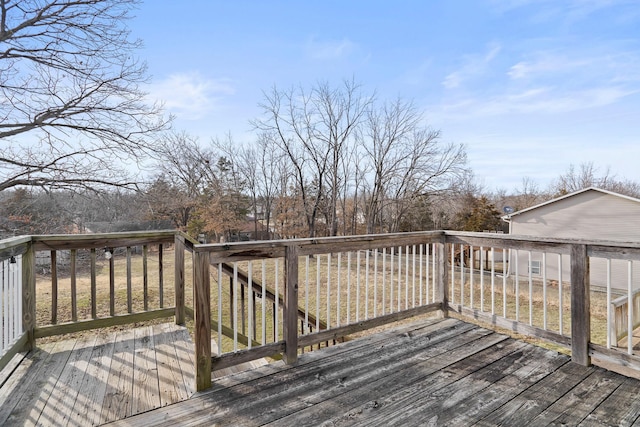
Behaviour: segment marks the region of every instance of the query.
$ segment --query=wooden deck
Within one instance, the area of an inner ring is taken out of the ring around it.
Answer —
[[[88,332],[82,339],[66,340],[39,345],[38,350],[31,352],[23,359],[18,357],[2,372],[0,392],[0,425],[24,425],[83,426],[96,425],[119,419],[187,399],[194,393],[194,380],[193,343],[185,328],[169,324],[162,324],[134,329],[124,329],[118,333],[102,334]]]
[[[640,381],[622,376],[598,367],[587,368],[571,362],[567,357],[455,319],[446,319],[441,321],[427,321],[301,355],[296,366],[287,366],[280,362],[215,380],[213,390],[197,394],[188,400],[131,417],[112,424],[125,426],[174,425],[369,425],[531,425],[632,425],[640,423]]]

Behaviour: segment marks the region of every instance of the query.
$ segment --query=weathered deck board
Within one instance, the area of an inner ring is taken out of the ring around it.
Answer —
[[[24,359],[0,389],[0,425],[94,425],[126,417],[109,425],[143,426],[154,425],[321,425],[519,425],[634,425],[640,421],[640,381],[595,367],[586,368],[570,362],[568,357],[515,340],[489,330],[454,319],[423,321],[302,355],[294,366],[279,362],[216,379],[212,390],[193,395],[193,345],[185,329],[166,324],[44,345]],[[134,412],[152,409],[139,415]]]
[[[168,324],[149,327],[121,331],[117,333],[87,335],[80,339],[70,339],[42,345],[39,349],[27,355],[0,388],[0,425],[91,426],[189,398],[193,393],[193,362],[188,353],[193,353],[193,345],[185,328]],[[163,391],[162,386],[169,387]]]
[[[55,344],[46,355],[44,360],[37,368],[29,378],[22,380],[29,384],[29,388],[18,393],[20,395],[19,400],[12,410],[6,421],[7,425],[19,424],[30,425],[36,425],[44,408],[45,403],[48,399],[68,359],[75,342],[66,341]]]
[[[38,424],[59,425],[67,425],[72,414],[73,407],[78,396],[80,385],[82,383],[96,339],[95,335],[77,341],[57,382],[53,388],[51,394],[47,400],[39,419]]]
[[[154,337],[152,333],[152,327],[147,327],[135,329],[135,343],[133,375],[132,402],[131,413],[140,413],[161,406],[158,373],[158,368],[154,345]]]
[[[640,382],[596,367],[586,368],[569,361],[568,357],[453,319],[442,321],[367,337],[302,355],[295,366],[285,365],[280,362],[216,380],[212,390],[195,395],[189,400],[137,415],[110,425],[142,426],[203,425],[367,425],[521,425],[529,423],[535,425],[574,425],[582,421],[587,425],[630,425],[639,421],[640,402],[636,397],[640,389]]]
[[[100,421],[103,422],[121,419],[131,415],[131,411],[133,391],[133,378],[134,346],[135,332],[132,330],[118,332],[114,350],[102,408]]]
[[[78,396],[74,405],[68,425],[76,427],[81,427],[85,425],[93,425],[97,424],[101,421],[100,416],[107,385],[111,361],[115,345],[115,334],[105,334],[97,337],[84,378],[78,389]]]

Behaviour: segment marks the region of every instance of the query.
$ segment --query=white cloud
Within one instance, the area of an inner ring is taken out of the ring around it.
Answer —
[[[198,120],[205,116],[219,105],[221,97],[231,95],[235,92],[230,80],[226,79],[207,79],[197,72],[173,74],[166,78],[151,85],[150,96],[163,102],[168,111],[185,120]]]
[[[482,75],[489,69],[489,65],[497,56],[501,50],[501,46],[494,44],[490,44],[488,52],[482,55],[469,55],[465,56],[463,61],[464,63],[459,69],[447,75],[442,83],[445,88],[450,89],[458,88],[466,81],[474,77]]]

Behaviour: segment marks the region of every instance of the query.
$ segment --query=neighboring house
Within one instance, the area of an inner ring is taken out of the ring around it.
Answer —
[[[590,187],[502,217],[509,225],[510,234],[527,236],[616,241],[621,242],[640,242],[640,200],[594,187]],[[539,253],[532,253],[530,262],[528,252],[518,251],[518,276],[528,276],[530,270],[534,278],[543,278],[543,255]],[[628,262],[621,260],[611,260],[611,276],[612,288],[625,291],[628,284]],[[607,285],[607,260],[592,258],[590,262],[590,275],[591,285],[595,287]],[[544,262],[546,266],[546,276],[548,280],[559,280],[558,267],[560,260],[558,255],[547,253]],[[568,256],[562,256],[562,281],[569,281],[570,264]],[[640,262],[633,262],[633,287],[637,289],[640,282]],[[511,256],[511,274],[515,274],[515,251]]]

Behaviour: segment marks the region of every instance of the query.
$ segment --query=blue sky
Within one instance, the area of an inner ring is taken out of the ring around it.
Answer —
[[[191,0],[171,1],[145,0],[129,23],[134,37],[142,38],[146,47],[139,53],[148,64],[152,82],[148,89],[152,98],[164,100],[167,110],[176,115],[175,127],[199,137],[202,142],[231,133],[238,142],[252,143],[249,120],[259,115],[263,92],[274,86],[285,89],[299,85],[308,88],[320,81],[337,85],[344,79],[355,79],[368,92],[376,91],[379,99],[410,98],[425,114],[425,124],[441,131],[443,141],[465,144],[473,173],[487,190],[517,190],[526,176],[543,188],[572,165],[591,162],[603,172],[608,168],[618,179],[640,180],[640,3],[636,0],[460,0],[456,1],[396,0],[298,0]]]

